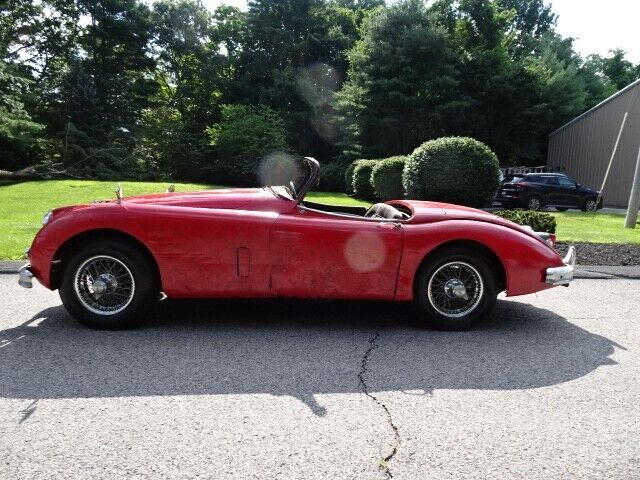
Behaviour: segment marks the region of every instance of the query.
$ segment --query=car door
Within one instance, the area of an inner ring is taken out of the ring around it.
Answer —
[[[132,205],[129,209],[152,209],[147,215],[140,215],[138,219],[130,228],[154,253],[159,266],[165,293],[170,297],[251,297],[270,296],[269,231],[278,214],[274,212],[248,211],[231,209],[216,209],[167,206],[162,208]]]
[[[527,184],[530,189],[531,194],[536,195],[542,198],[545,205],[550,203],[552,194],[551,185],[547,184],[545,178],[540,175],[529,175],[524,177],[523,182]]]
[[[559,205],[569,206],[574,207],[579,206],[580,202],[580,196],[578,195],[576,182],[569,178],[565,177],[558,177],[559,187]]]
[[[545,195],[544,199],[546,205],[562,205],[561,200],[562,202],[561,190],[556,176],[547,175],[541,177],[541,183],[543,183]]]
[[[397,277],[403,242],[403,228],[400,222],[372,220],[354,216],[340,215],[317,211],[298,206],[289,214],[281,214],[271,228],[270,240],[271,260],[271,290],[273,295],[293,297],[360,299],[394,299]]]

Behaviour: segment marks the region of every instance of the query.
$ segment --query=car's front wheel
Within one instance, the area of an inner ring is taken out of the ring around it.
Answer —
[[[425,313],[428,324],[440,330],[466,330],[472,327],[492,310],[497,298],[495,274],[485,256],[471,249],[461,248],[450,248],[437,253],[427,259],[418,272],[415,295],[418,306]]]
[[[149,306],[157,296],[158,290],[155,274],[144,254],[135,246],[120,242],[107,240],[103,242],[95,242],[78,251],[67,260],[59,292],[62,301],[66,309],[81,323],[91,328],[102,329],[120,329],[132,327],[142,319]]]
[[[593,212],[597,210],[597,203],[596,199],[592,198],[591,199],[587,199],[583,204],[581,210],[584,211]]]

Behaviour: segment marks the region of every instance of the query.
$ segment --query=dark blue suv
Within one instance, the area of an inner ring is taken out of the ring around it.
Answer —
[[[539,210],[545,207],[554,207],[559,211],[565,211],[571,208],[586,211],[594,211],[602,207],[602,197],[598,203],[598,191],[591,188],[583,187],[571,178],[563,174],[543,173],[533,173],[529,174],[517,175],[500,187],[496,199],[504,208],[524,208],[530,210]]]

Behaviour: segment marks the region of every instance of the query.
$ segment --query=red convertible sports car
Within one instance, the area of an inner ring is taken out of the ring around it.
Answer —
[[[273,297],[415,301],[429,324],[440,329],[458,330],[469,328],[491,310],[500,291],[510,296],[527,294],[560,285],[568,285],[572,279],[576,256],[573,246],[563,260],[548,243],[550,239],[492,214],[470,208],[426,201],[396,200],[364,207],[326,205],[304,200],[307,193],[319,180],[319,163],[307,157],[292,181],[256,189],[226,189],[185,193],[167,193],[117,199],[54,209],[46,215],[28,253],[30,263],[20,269],[19,284],[31,288],[33,276],[48,289],[58,289],[64,306],[80,322],[92,328],[116,329],[132,326],[163,294],[170,298]]]

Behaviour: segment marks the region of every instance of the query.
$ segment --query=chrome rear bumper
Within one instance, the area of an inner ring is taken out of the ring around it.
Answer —
[[[28,264],[22,266],[18,271],[18,284],[25,288],[32,288],[33,284],[33,278],[34,276],[30,269],[32,265]]]
[[[573,279],[576,260],[576,250],[574,246],[570,246],[566,255],[563,259],[564,266],[558,267],[551,267],[546,269],[546,274],[545,283],[557,286],[560,285],[568,286]]]

